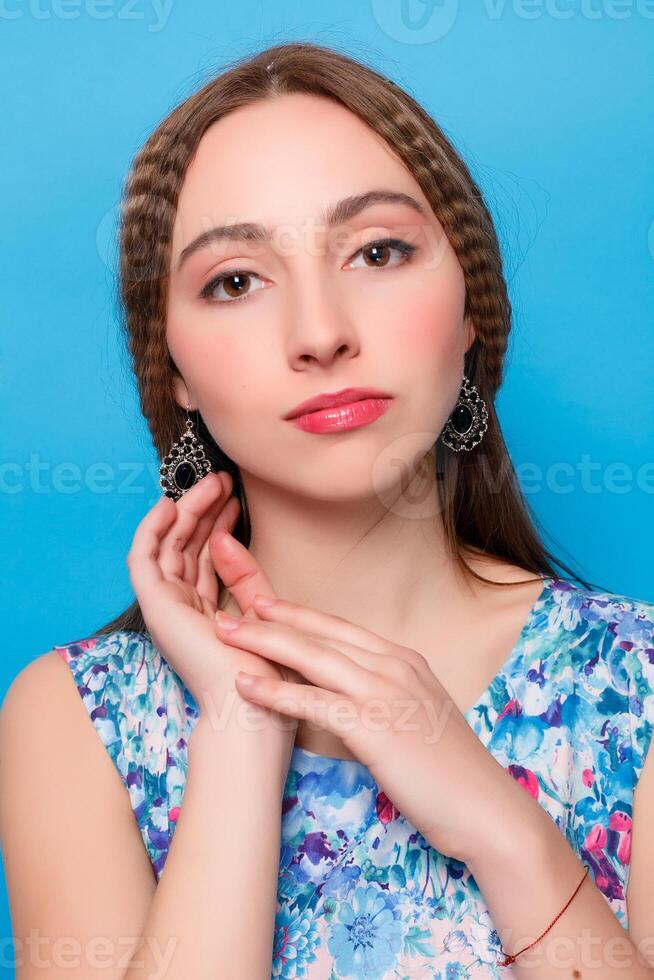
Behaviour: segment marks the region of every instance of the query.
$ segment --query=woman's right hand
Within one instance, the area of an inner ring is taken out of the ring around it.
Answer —
[[[164,494],[138,524],[127,559],[131,582],[153,643],[193,695],[200,709],[221,710],[223,700],[229,692],[235,692],[234,677],[239,670],[290,680],[288,670],[252,653],[223,644],[216,633],[215,614],[218,604],[218,583],[216,571],[237,601],[244,617],[259,618],[251,604],[255,593],[275,595],[269,580],[252,555],[229,534],[233,528],[240,508],[239,500],[231,494],[233,481],[228,472],[209,473],[176,501]]]

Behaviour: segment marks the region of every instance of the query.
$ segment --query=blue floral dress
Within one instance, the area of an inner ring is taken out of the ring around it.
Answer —
[[[338,978],[447,980],[508,977],[514,967],[498,967],[500,941],[478,885],[464,863],[436,851],[396,809],[362,762],[324,757],[297,746],[293,751],[284,793],[272,977],[334,980]],[[616,594],[587,590],[561,579],[546,578],[516,644],[492,682],[464,717],[490,752],[544,808],[582,860],[621,924],[627,929],[626,891],[629,874],[633,795],[651,739],[654,716],[654,604]],[[121,631],[56,646],[69,667],[90,719],[121,776],[157,880],[163,872],[183,800],[189,734],[198,717],[198,707],[188,689],[145,635]]]

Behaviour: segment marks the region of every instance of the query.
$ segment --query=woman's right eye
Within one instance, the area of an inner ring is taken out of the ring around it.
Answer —
[[[256,291],[251,289],[244,291],[253,278],[263,283],[260,277],[250,271],[234,269],[224,272],[210,280],[201,290],[200,297],[210,303],[231,303],[246,298],[251,292]],[[214,297],[214,291],[223,284],[228,295],[227,299]],[[230,293],[233,289],[235,294]]]

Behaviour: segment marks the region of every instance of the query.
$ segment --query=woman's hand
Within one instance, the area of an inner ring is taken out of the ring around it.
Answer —
[[[212,472],[203,478],[178,500],[162,496],[137,526],[127,560],[132,584],[153,642],[193,695],[199,706],[220,710],[225,696],[234,690],[234,676],[240,668],[276,679],[291,675],[270,661],[223,644],[216,634],[214,618],[218,600],[218,583],[216,571],[235,598],[244,616],[256,620],[251,600],[256,592],[274,595],[270,582],[249,552],[233,538],[230,532],[236,522],[240,504],[231,494],[232,480],[229,474]]]
[[[309,684],[298,684],[274,677],[248,678],[248,673],[236,676],[236,686],[242,697],[322,728],[341,738],[349,751],[368,767],[389,800],[387,811],[393,818],[399,810],[437,850],[466,862],[478,844],[480,823],[492,804],[512,784],[523,792],[483,745],[419,652],[393,643],[347,620],[278,599],[271,606],[254,602],[260,621],[239,620],[236,630],[217,629],[224,642],[299,671]]]

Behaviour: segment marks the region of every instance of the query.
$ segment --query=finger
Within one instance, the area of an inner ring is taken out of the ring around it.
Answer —
[[[209,536],[209,551],[213,565],[225,585],[234,596],[243,614],[253,620],[258,618],[257,613],[252,606],[253,596],[258,593],[275,597],[275,592],[266,574],[250,551],[229,532],[220,529]]]
[[[399,657],[391,653],[379,653],[371,651],[345,641],[313,634],[306,634],[311,636],[316,640],[340,652],[366,669],[371,673],[385,679],[395,686],[405,689],[413,689],[418,679],[425,681],[433,675],[426,661],[420,655],[416,653],[416,662],[411,656],[405,657]],[[429,674],[422,674],[422,664],[417,661],[423,662]],[[401,648],[407,650],[408,654],[415,653],[407,648]]]
[[[202,479],[176,501],[177,519],[174,525],[162,541],[159,557],[160,568],[165,577],[176,576],[184,579],[185,569],[183,550],[206,511],[225,496],[225,486],[218,473],[212,472]]]
[[[153,590],[164,578],[158,560],[162,538],[174,524],[177,514],[175,502],[164,494],[139,523],[133,537],[132,543],[126,559],[131,582],[140,604],[145,606]]]
[[[380,675],[397,684],[410,687],[417,675],[424,683],[434,676],[426,658],[414,649],[396,644],[367,629],[356,625],[347,620],[314,609],[277,598],[272,605],[260,605],[255,595],[253,606],[260,619],[292,626],[304,632],[315,636],[361,663],[371,671]],[[357,653],[365,650],[365,654]]]
[[[199,594],[207,604],[212,614],[216,611],[219,593],[219,583],[209,550],[210,535],[208,535],[198,555],[197,564],[197,583],[196,587]],[[231,532],[239,515],[240,507],[239,501],[232,496],[219,513],[214,523],[214,527],[223,527]]]
[[[342,695],[315,687],[290,682],[239,671],[235,679],[236,686],[241,696],[250,701],[269,707],[278,712],[313,724],[345,740],[357,721],[359,713],[356,705],[344,699]],[[349,711],[342,710],[349,705]]]
[[[187,582],[196,583],[199,574],[198,563],[199,553],[206,543],[211,533],[219,526],[231,531],[238,517],[240,502],[231,492],[231,478],[228,474],[220,472],[220,476],[224,485],[224,491],[201,517],[182,551],[184,562],[184,577]],[[221,520],[221,515],[229,508],[227,514],[228,520]]]
[[[217,634],[223,642],[252,652],[297,671],[310,682],[330,690],[346,694],[354,699],[362,699],[370,695],[373,685],[379,679],[372,672],[343,653],[309,635],[285,626],[241,619],[236,629],[228,630],[216,622]]]
[[[397,649],[396,645],[370,630],[352,623],[344,618],[328,614],[305,605],[295,604],[277,597],[272,605],[261,605],[253,600],[254,606],[260,618],[292,626],[302,631],[319,635],[327,641],[333,639],[351,643],[373,652],[389,654]]]

